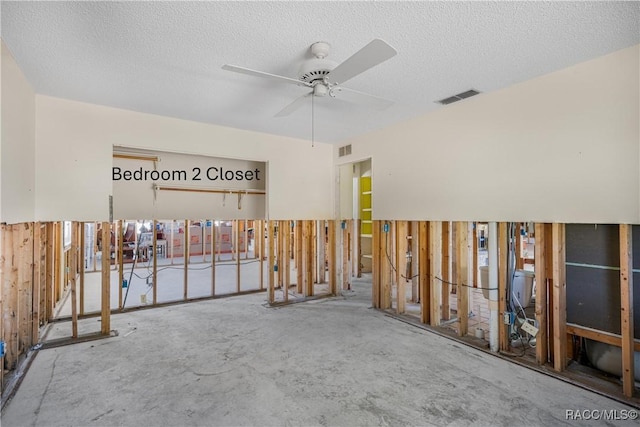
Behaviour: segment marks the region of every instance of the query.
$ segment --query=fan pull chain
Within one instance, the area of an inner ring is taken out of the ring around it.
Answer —
[[[315,132],[314,125],[315,120],[314,105],[314,101],[315,95],[313,92],[311,95],[312,102],[311,100],[311,108],[312,112],[311,117],[311,135],[312,149],[315,145],[314,144],[314,136]]]

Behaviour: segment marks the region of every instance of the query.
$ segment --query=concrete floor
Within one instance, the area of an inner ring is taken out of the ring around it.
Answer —
[[[631,409],[625,405],[407,324],[370,308],[370,278],[353,282],[353,290],[343,296],[307,302],[274,309],[265,306],[265,294],[255,294],[121,314],[112,316],[112,328],[119,331],[118,337],[40,351],[19,390],[2,415],[2,426],[160,426],[383,425],[461,425],[502,426],[523,425],[544,426],[575,425],[564,418],[568,409]],[[82,320],[79,332],[96,330],[96,318]],[[602,420],[592,425],[607,425]]]

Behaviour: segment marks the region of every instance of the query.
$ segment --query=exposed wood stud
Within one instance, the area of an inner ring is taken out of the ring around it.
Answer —
[[[468,265],[470,248],[469,245],[469,226],[467,222],[455,222],[456,232],[455,234],[456,240],[455,246],[457,251],[456,264],[457,302],[457,311],[459,322],[458,336],[465,336],[468,332],[469,295],[469,288],[471,285],[469,281],[469,274]]]
[[[158,222],[155,218],[153,221],[153,235],[152,248],[153,248],[152,252],[153,256],[152,285],[152,302],[154,305],[157,304],[157,260],[158,256],[157,249],[158,245],[157,240],[158,242],[157,236]]]
[[[211,296],[215,296],[216,292],[216,263],[215,256],[216,236],[216,232],[215,221],[211,220],[210,250],[211,254]],[[260,262],[260,289],[263,289],[263,263],[261,257]]]
[[[336,261],[336,224],[337,220],[328,220],[328,249],[329,285],[330,293],[334,295],[337,293]]]
[[[313,221],[305,220],[304,237],[305,265],[304,268],[305,294],[304,296],[314,296],[313,268]]]
[[[396,282],[397,286],[396,303],[396,311],[399,315],[405,312],[406,304],[406,285],[407,281],[406,277],[406,267],[407,263],[406,258],[407,232],[407,221],[396,221],[396,243],[395,247],[396,257]]]
[[[184,236],[183,259],[184,264],[183,277],[183,299],[186,300],[188,299],[188,274],[190,255],[190,220],[184,220]]]
[[[430,300],[431,306],[430,322],[431,326],[440,326],[442,315],[441,307],[443,285],[438,278],[442,278],[442,269],[443,265],[442,258],[442,246],[443,240],[442,236],[443,226],[443,222],[435,221],[429,222],[429,252],[430,266],[431,296]]]
[[[380,308],[381,283],[380,276],[381,257],[380,252],[380,232],[381,222],[378,220],[373,220],[372,223],[372,306],[375,308]]]
[[[31,305],[31,329],[32,344],[38,342],[39,338],[39,334],[41,301],[40,293],[42,288],[41,281],[43,258],[41,239],[41,223],[35,222],[33,229],[33,291]]]
[[[391,277],[392,273],[389,260],[390,254],[388,254],[390,243],[391,223],[387,221],[381,221],[382,232],[380,235],[380,256],[381,260],[380,267],[380,309],[390,309],[392,305],[392,288]]]
[[[105,251],[105,247],[110,238],[110,222],[102,222],[102,239],[103,243],[101,273],[101,285],[102,289],[101,302],[101,333],[104,335],[110,335],[110,257],[108,251]]]
[[[268,224],[268,231],[267,233],[268,245],[268,301],[271,305],[274,301],[275,293],[275,273],[274,269],[275,263],[275,221],[269,219]]]
[[[69,272],[71,291],[71,301],[72,333],[73,338],[78,338],[78,321],[77,298],[77,284],[76,280],[77,276],[77,256],[78,224],[73,221],[71,229],[71,238],[70,259]]]
[[[118,220],[116,228],[116,243],[117,247],[116,256],[116,264],[118,267],[118,305],[119,309],[123,309],[123,291],[124,269],[124,262],[123,251],[124,237],[123,220]],[[104,252],[105,246],[107,243],[103,240],[103,254]],[[133,254],[134,259],[138,254]],[[111,253],[109,248],[108,253]]]
[[[430,306],[431,288],[429,254],[429,221],[420,221],[418,224],[418,242],[419,246],[418,255],[419,293],[418,298],[419,298],[421,315],[421,322],[427,325],[430,321],[431,310]]]
[[[86,267],[85,261],[86,257],[85,248],[85,223],[80,221],[79,228],[79,258],[80,262],[79,275],[79,290],[80,308],[79,315],[85,315],[85,271]]]
[[[632,226],[627,224],[620,224],[619,228],[620,250],[620,285],[621,307],[621,338],[622,360],[622,372],[623,392],[626,397],[633,397],[635,387],[634,380],[634,306],[633,283]]]
[[[451,267],[451,235],[450,230],[451,226],[449,221],[445,221],[441,223],[442,233],[441,254],[442,252],[441,260],[442,266],[440,271],[442,280],[441,285],[442,289],[441,298],[442,298],[441,303],[442,306],[441,311],[442,320],[450,320],[450,306],[449,302],[451,291],[450,284],[447,282],[451,282],[451,277],[450,273]]]
[[[505,221],[498,224],[498,312],[501,320],[507,310],[507,304],[506,300],[507,292],[507,277],[508,255],[508,225]],[[504,322],[499,321],[499,346],[501,351],[508,351],[510,346],[508,334],[508,329]]]
[[[303,221],[297,220],[295,223],[294,231],[295,247],[295,259],[296,271],[297,279],[296,277],[297,293],[299,294],[303,294],[304,276],[304,271],[303,240]]]
[[[566,290],[565,267],[565,228],[564,224],[556,223],[552,223],[553,271],[553,311],[554,315],[553,336],[554,368],[557,372],[565,369],[567,360],[566,355],[567,336],[566,331]]]
[[[539,331],[536,340],[536,359],[538,364],[543,364],[547,363],[547,341],[548,337],[547,332],[547,289],[546,260],[547,255],[545,248],[546,244],[545,239],[545,228],[547,225],[543,223],[536,223],[534,227],[535,239],[535,252],[534,250],[535,264],[536,291],[535,312],[536,320],[538,324]]]
[[[241,289],[241,267],[240,258],[241,228],[241,220],[234,220],[235,228],[235,243],[234,248],[236,260],[236,292],[240,293]],[[246,247],[246,240],[244,243]]]

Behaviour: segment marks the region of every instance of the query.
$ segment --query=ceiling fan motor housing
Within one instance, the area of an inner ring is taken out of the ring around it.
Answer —
[[[317,80],[322,81],[327,74],[337,66],[336,62],[323,58],[314,58],[304,62],[300,68],[298,74],[300,80],[307,83],[312,83]]]

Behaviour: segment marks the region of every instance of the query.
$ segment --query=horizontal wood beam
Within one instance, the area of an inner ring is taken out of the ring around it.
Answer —
[[[586,338],[596,341],[620,347],[622,346],[622,341],[621,336],[613,333],[598,330],[570,323],[566,323],[566,332],[569,334]],[[634,351],[640,351],[640,340],[636,339],[634,341]]]

